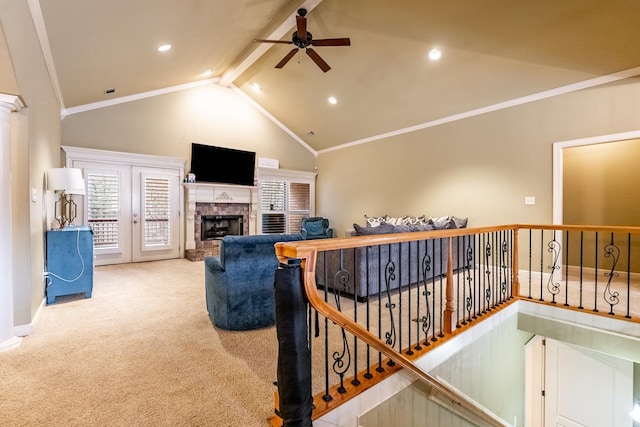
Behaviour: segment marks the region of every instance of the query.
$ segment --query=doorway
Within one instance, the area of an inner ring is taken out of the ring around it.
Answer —
[[[77,199],[79,222],[92,228],[94,233],[94,243],[95,265],[101,265],[149,261],[182,257],[183,251],[181,217],[182,195],[180,184],[184,169],[173,167],[173,160],[166,166],[156,158],[145,161],[145,156],[127,154],[128,159],[127,164],[100,157],[106,157],[105,153],[95,153],[94,150],[72,149],[65,147],[67,154],[67,164],[71,167],[82,169],[87,187],[85,196]]]
[[[536,336],[527,345],[527,381],[527,409],[525,424],[530,427],[598,427],[602,426],[621,427],[631,427],[631,419],[628,415],[633,398],[633,362],[548,338]]]

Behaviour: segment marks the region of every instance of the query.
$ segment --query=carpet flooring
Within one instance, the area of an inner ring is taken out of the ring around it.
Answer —
[[[275,328],[244,332],[224,331],[213,327],[208,317],[205,304],[203,263],[177,259],[164,261],[95,267],[93,298],[58,297],[56,303],[45,307],[35,322],[35,332],[25,338],[17,349],[0,353],[0,426],[220,426],[265,427],[273,413],[273,394],[275,390],[277,343]]]

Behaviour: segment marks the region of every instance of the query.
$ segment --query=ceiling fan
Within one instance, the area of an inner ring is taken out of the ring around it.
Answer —
[[[272,43],[291,44],[296,45],[274,68],[283,68],[290,59],[297,53],[299,49],[305,49],[307,54],[324,73],[328,71],[332,68],[322,59],[318,53],[309,46],[350,46],[350,38],[340,38],[322,39],[312,40],[312,34],[306,30],[306,19],[307,9],[301,8],[297,10],[296,23],[296,31],[292,33],[292,41],[275,40],[253,39],[253,43]]]

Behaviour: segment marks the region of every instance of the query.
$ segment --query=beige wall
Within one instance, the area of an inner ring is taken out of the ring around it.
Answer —
[[[563,155],[564,167],[563,206],[563,221],[568,224],[591,225],[605,225],[640,226],[640,170],[640,139],[631,140],[564,149]]]
[[[328,217],[340,237],[355,223],[364,223],[363,215],[426,215],[430,216],[453,215],[469,218],[469,227],[511,223],[552,223],[552,143],[562,141],[640,129],[640,83],[634,79],[572,93],[346,149],[318,154],[317,210],[319,215]],[[536,205],[524,206],[524,196],[536,196]]]
[[[287,169],[313,171],[315,167],[315,156],[238,95],[231,89],[214,84],[71,115],[64,118],[62,125],[63,145],[176,157],[190,161],[191,142],[255,151],[257,156],[280,160],[280,168]],[[190,170],[187,162],[186,171]]]
[[[8,51],[12,62],[19,93],[27,107],[14,114],[11,121],[11,155],[13,230],[14,317],[16,325],[29,327],[44,297],[43,273],[44,269],[44,237],[46,228],[44,210],[46,204],[45,183],[45,173],[48,168],[60,165],[60,111],[43,57],[26,1],[0,0],[0,22],[4,30]],[[31,189],[35,191],[36,201],[31,202]],[[0,87],[0,92],[7,89]]]
[[[563,149],[563,222],[567,224],[594,225],[640,226],[640,169],[640,139],[607,143]],[[614,244],[620,251],[619,256],[613,257],[605,257],[606,245],[612,242],[609,233],[598,233],[598,268],[610,269],[615,258],[617,271],[623,271],[628,268],[629,250],[636,255],[640,250],[640,235],[633,235],[629,249],[626,234],[620,233],[614,237]],[[595,233],[586,233],[582,236],[577,233],[569,233],[569,247],[572,249],[568,259],[571,264],[595,268],[595,260],[591,257],[580,260],[581,244],[585,253],[594,253],[596,244]],[[638,259],[632,256],[631,271],[640,272],[640,264],[632,261]]]

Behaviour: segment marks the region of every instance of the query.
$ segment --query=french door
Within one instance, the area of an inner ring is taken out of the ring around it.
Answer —
[[[96,162],[74,161],[74,167],[82,168],[87,187],[82,207],[78,207],[83,216],[81,222],[92,227],[94,234],[95,265],[100,265],[158,260],[180,257],[180,212],[179,208],[180,170],[132,166]]]

